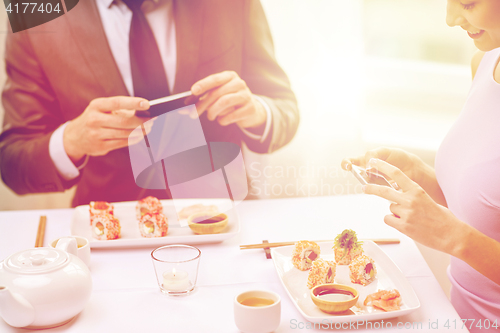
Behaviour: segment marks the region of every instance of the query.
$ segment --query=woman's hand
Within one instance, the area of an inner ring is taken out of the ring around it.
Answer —
[[[377,159],[371,159],[367,164],[372,168],[387,175],[399,185],[401,191],[397,191],[389,187],[369,184],[364,187],[364,192],[368,194],[373,194],[391,201],[390,209],[393,214],[385,216],[384,222],[417,241],[429,247],[454,255],[460,250],[455,247],[460,244],[457,240],[463,236],[464,231],[468,226],[457,218],[446,208],[438,204],[426,193],[422,187],[412,180],[400,169],[384,161]]]
[[[433,200],[442,205],[447,206],[445,198],[437,181],[434,169],[425,163],[417,156],[401,149],[381,147],[379,148],[367,151],[365,155],[360,157],[343,159],[340,166],[347,171],[351,170],[352,164],[369,169],[371,168],[369,161],[373,159],[378,159],[398,168],[401,172],[422,188],[431,196]],[[394,185],[395,182],[399,187],[401,185],[389,175],[386,174],[388,181]],[[385,172],[378,170],[383,174]]]
[[[424,245],[449,254],[465,262],[485,276],[500,285],[500,265],[492,265],[500,256],[500,243],[461,221],[446,208],[437,203],[416,183],[407,176],[399,169],[381,160],[374,159],[368,162],[373,167],[394,179],[403,191],[398,192],[389,187],[376,185],[367,185],[363,188],[365,193],[379,196],[391,201],[390,209],[393,214],[385,216],[384,222],[410,237],[414,240]]]
[[[364,156],[342,159],[341,166],[345,171],[350,171],[352,164],[368,169],[369,167],[368,162],[372,159],[377,159],[385,161],[390,164],[395,166],[408,176],[411,180],[417,181],[416,177],[419,167],[423,162],[415,155],[407,152],[401,149],[394,148],[380,147],[366,152]]]

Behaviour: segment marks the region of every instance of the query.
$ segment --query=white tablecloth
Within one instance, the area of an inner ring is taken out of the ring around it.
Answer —
[[[280,199],[242,202],[237,208],[242,231],[236,236],[221,243],[197,245],[202,252],[197,287],[193,294],[183,297],[172,297],[162,294],[159,290],[153,268],[150,254],[153,248],[107,249],[92,249],[91,270],[93,281],[93,293],[89,302],[83,311],[68,324],[46,331],[56,332],[237,332],[233,317],[233,298],[240,292],[253,289],[265,289],[277,292],[282,298],[281,325],[276,332],[321,331],[319,327],[307,329],[308,324],[295,307],[280,282],[272,261],[265,258],[263,250],[239,250],[239,244],[261,243],[264,238],[272,242],[306,239],[332,239],[345,228],[356,230],[359,238],[401,238],[401,244],[380,246],[400,268],[413,287],[421,303],[421,308],[408,315],[389,320],[394,330],[399,322],[409,327],[421,323],[418,329],[407,331],[424,332],[460,331],[460,325],[455,329],[448,330],[444,327],[445,321],[461,323],[459,317],[447,298],[412,240],[384,224],[382,217],[388,213],[388,201],[365,195]],[[15,252],[33,247],[40,215],[47,215],[47,226],[44,246],[51,240],[70,234],[72,208],[59,210],[11,211],[0,212],[0,261]],[[24,329],[14,329],[0,319],[0,332],[29,332]],[[356,331],[372,331],[365,325],[360,325]],[[383,332],[391,329],[381,329],[380,322],[377,331]],[[434,326],[437,320],[439,329],[433,329],[430,325]]]

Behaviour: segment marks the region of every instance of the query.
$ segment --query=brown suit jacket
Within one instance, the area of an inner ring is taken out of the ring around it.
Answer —
[[[24,32],[10,33],[7,38],[5,59],[8,78],[2,95],[5,114],[3,130],[0,136],[0,171],[4,182],[18,194],[63,191],[78,183],[73,205],[88,204],[90,200],[120,201],[133,200],[148,194],[165,197],[164,192],[143,192],[134,182],[127,148],[113,151],[104,156],[91,157],[78,178],[69,182],[62,179],[50,158],[48,148],[50,136],[57,127],[81,114],[91,100],[99,97],[128,95],[127,91],[108,45],[94,0],[82,0],[75,8],[62,17]],[[295,134],[299,120],[297,105],[287,77],[275,60],[272,39],[262,7],[258,0],[174,0],[174,12],[177,46],[177,72],[172,93],[187,91],[194,82],[211,74],[227,70],[237,71],[253,93],[263,97],[272,110],[272,127],[268,139],[262,143],[247,137],[236,125],[222,127],[202,116],[201,121],[207,141],[224,141],[245,144],[253,151],[260,153],[272,152],[288,143]]]

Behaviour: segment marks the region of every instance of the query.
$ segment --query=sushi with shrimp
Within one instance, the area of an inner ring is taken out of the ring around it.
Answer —
[[[110,240],[120,238],[120,233],[121,229],[120,225],[119,220],[112,215],[105,213],[106,214],[95,215],[92,221],[92,233],[93,237],[99,240]]]
[[[161,203],[157,198],[152,196],[149,196],[140,200],[139,200],[136,206],[136,216],[139,221],[143,215],[147,213],[163,213],[163,207]]]
[[[313,261],[311,269],[308,276],[308,280],[307,285],[309,289],[310,289],[318,285],[330,283],[334,283],[334,279],[336,274],[336,263],[333,261],[329,261],[321,259],[316,259],[318,260]]]
[[[300,270],[304,271],[310,269],[312,265],[313,261],[319,258],[320,252],[320,248],[318,244],[312,241],[303,240],[296,243],[292,253],[292,262],[295,267]]]
[[[162,237],[167,235],[168,227],[168,220],[163,214],[159,213],[146,213],[139,219],[139,229],[142,237],[150,238],[157,237]]]
[[[335,260],[338,265],[349,265],[352,261],[355,258],[363,253],[362,242],[358,241],[356,234],[353,230],[346,229],[340,234],[335,238],[333,249],[335,254]]]
[[[353,260],[349,266],[349,275],[352,283],[356,283],[365,286],[373,282],[376,277],[377,272],[374,260],[370,257],[366,255],[360,255]]]

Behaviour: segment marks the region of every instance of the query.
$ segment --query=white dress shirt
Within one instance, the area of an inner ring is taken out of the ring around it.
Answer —
[[[95,0],[110,48],[125,85],[130,95],[134,97],[133,83],[130,63],[129,42],[129,34],[132,18],[132,11],[120,0]],[[173,4],[171,0],[149,0],[144,2],[142,9],[150,26],[158,46],[163,65],[165,70],[170,91],[173,91],[176,72],[176,45],[175,22],[173,15]],[[64,179],[69,180],[79,177],[79,171],[85,166],[88,156],[83,164],[77,167],[66,154],[63,143],[63,134],[68,121],[52,133],[49,144],[49,154],[57,169]],[[269,133],[272,121],[270,107],[258,95],[253,96],[264,106],[267,116],[265,129],[262,135],[256,135],[242,128],[243,132],[251,138],[263,142]]]

